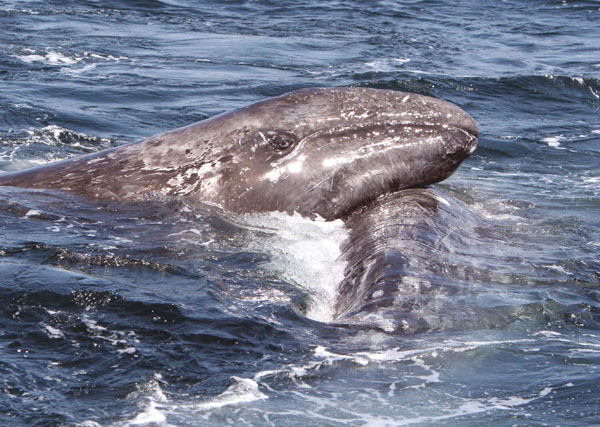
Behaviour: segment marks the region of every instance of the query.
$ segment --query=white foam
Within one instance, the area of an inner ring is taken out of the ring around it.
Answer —
[[[409,350],[402,350],[395,348],[391,348],[384,350],[360,352],[353,355],[355,357],[359,357],[371,361],[379,363],[392,363],[409,360],[420,364],[418,357],[429,356],[437,356],[442,353],[460,353],[484,347],[532,343],[537,343],[536,339],[523,338],[525,339],[518,339],[479,341],[459,341],[449,340],[435,346]]]
[[[553,264],[551,265],[547,265],[547,269],[548,268],[563,274],[571,275],[573,273],[568,272],[565,268],[559,265]]]
[[[49,146],[53,146],[68,145],[75,148],[82,148],[88,150],[108,147],[110,143],[110,139],[91,137],[85,134],[55,125],[49,125],[39,129],[30,128],[26,131],[29,136],[24,138],[20,141],[20,145],[35,144],[43,144]],[[34,159],[30,162],[44,163],[61,159],[46,159],[40,160]],[[68,143],[63,142],[66,135],[70,139]],[[98,142],[102,143],[101,147],[98,147]],[[90,144],[84,144],[89,140]]]
[[[250,248],[254,250],[265,251],[271,256],[271,260],[266,266],[285,280],[297,285],[309,293],[310,301],[306,314],[311,319],[324,322],[332,321],[334,317],[334,307],[338,285],[344,277],[345,262],[340,259],[342,242],[348,237],[348,232],[341,220],[328,222],[319,217],[313,220],[305,218],[298,214],[292,216],[277,212],[266,214],[246,215],[243,219],[247,224],[262,229],[265,233],[259,236],[254,236],[249,243]]]
[[[368,359],[358,354],[344,355],[331,352],[326,347],[320,346],[316,346],[313,351],[317,359],[308,361],[302,365],[289,365],[282,369],[259,371],[253,377],[254,381],[259,382],[266,378],[282,375],[287,376],[294,380],[295,384],[303,388],[312,388],[301,381],[302,377],[310,375],[324,366],[329,366],[341,361],[350,361],[362,366],[368,365],[369,361]]]
[[[365,66],[380,72],[388,72],[393,71],[397,69],[404,64],[409,62],[412,60],[409,58],[382,58],[384,59],[379,59],[371,62],[365,63]]]
[[[494,212],[490,209],[499,210],[512,209],[514,212],[515,208],[507,206],[506,204],[499,200],[488,200],[484,203],[475,203],[471,207],[485,218],[491,220],[501,222],[516,222],[524,220],[522,217],[508,213],[498,212]]]
[[[552,147],[558,149],[564,149],[564,147],[560,147],[561,143],[565,138],[563,135],[556,135],[558,136],[554,136],[543,138],[542,141],[546,142],[549,147]]]
[[[38,53],[32,49],[23,49],[30,54],[24,55],[13,55],[13,57],[17,58],[24,62],[31,64],[36,63],[42,63],[48,65],[55,65],[70,66],[85,61],[96,61],[100,60],[105,61],[113,61],[118,62],[129,58],[122,56],[109,55],[104,55],[88,52],[81,54],[66,55],[66,54],[52,50],[46,50],[46,52]],[[93,63],[92,64],[88,64],[78,70],[74,70],[68,67],[61,68],[61,71],[66,71],[72,73],[78,73],[94,69],[97,64]]]
[[[48,51],[45,55],[34,54],[28,55],[16,55],[16,57],[25,62],[30,63],[39,62],[44,63],[50,65],[62,65],[64,64],[71,65],[81,61],[84,58],[78,57],[72,57],[66,56],[59,52],[52,51]]]
[[[75,69],[64,67],[61,68],[60,71],[72,74],[80,74],[89,71],[94,70],[96,67],[96,63],[91,63],[93,64],[89,64],[77,69]]]
[[[153,400],[149,400],[149,403],[145,410],[139,414],[132,420],[127,423],[127,425],[139,425],[155,423],[161,423],[166,421],[166,416],[161,411],[157,409],[157,403]]]
[[[368,360],[360,354],[352,355],[343,355],[334,353],[327,350],[327,348],[321,346],[317,346],[314,351],[315,355],[326,360],[329,365],[336,361],[347,359],[351,360],[360,365],[368,365]]]
[[[522,406],[536,400],[544,397],[552,392],[552,388],[546,387],[540,391],[537,395],[530,397],[513,396],[472,399],[465,402],[444,414],[433,416],[422,416],[398,421],[397,425],[405,425],[421,423],[431,423],[455,418],[470,415],[483,413],[498,410],[510,410],[516,407]]]
[[[137,350],[134,344],[139,342],[134,332],[132,331],[122,331],[114,330],[112,331],[100,325],[99,326],[95,320],[90,319],[88,315],[83,315],[82,320],[89,330],[93,332],[93,335],[97,338],[105,341],[117,348],[117,352],[121,354],[135,354]]]
[[[214,409],[229,405],[233,405],[241,403],[246,403],[267,398],[267,396],[259,390],[258,383],[252,379],[248,378],[232,377],[236,382],[230,386],[225,391],[213,399],[208,401],[197,404],[194,409],[200,411]]]
[[[168,400],[161,388],[159,383],[162,379],[161,374],[154,374],[154,378],[150,379],[147,383],[139,385],[139,389],[129,394],[127,398],[136,398],[143,397],[147,402],[142,411],[131,420],[125,421],[123,425],[142,425],[164,423],[166,419],[165,409],[170,408],[167,406]]]
[[[409,350],[394,349],[378,351],[370,351],[351,354],[338,354],[323,346],[315,346],[314,353],[317,359],[300,366],[288,366],[284,369],[261,372],[254,376],[255,382],[269,377],[288,373],[292,376],[306,376],[313,375],[327,365],[343,363],[345,367],[348,361],[364,365],[374,362],[378,364],[403,362],[401,366],[406,366],[406,362],[410,362],[415,368],[409,375],[402,377],[409,382],[391,381],[383,393],[389,397],[393,397],[410,389],[422,389],[430,384],[440,384],[444,383],[440,372],[426,362],[428,357],[438,358],[440,352],[458,352],[487,346],[510,345],[517,343],[534,343],[538,341],[534,338],[516,339],[481,341],[473,340],[465,342],[451,340],[432,347]],[[536,393],[516,394],[461,398],[451,405],[406,418],[385,416],[375,413],[351,413],[363,425],[409,425],[421,423],[430,423],[501,410],[512,410],[549,395],[554,389],[550,387],[544,387]],[[307,415],[321,419],[327,418],[321,410],[312,410],[311,406],[322,407],[332,405],[332,402],[319,396],[315,396],[312,391],[307,394],[297,391],[298,395],[307,403],[307,409],[298,415]],[[304,384],[295,381],[296,385]],[[292,416],[291,411],[286,412]]]
[[[234,382],[218,395],[202,402],[177,399],[169,402],[154,379],[150,381],[139,391],[134,393],[133,397],[147,399],[143,408],[131,421],[122,423],[126,425],[155,424],[165,425],[193,423],[210,422],[215,414],[211,411],[220,411],[218,417],[229,414],[238,414],[227,421],[239,423],[241,413],[268,413],[270,409],[280,408],[280,399],[289,394],[295,395],[294,402],[303,404],[302,408],[284,408],[278,415],[298,415],[304,419],[336,421],[338,405],[346,421],[375,426],[384,425],[408,425],[452,420],[467,416],[499,411],[512,411],[538,399],[544,398],[553,392],[553,388],[541,386],[537,392],[488,393],[472,396],[446,394],[451,400],[448,404],[424,410],[386,413],[385,405],[394,403],[405,394],[409,397],[416,393],[427,393],[431,384],[435,389],[448,386],[439,370],[437,361],[430,363],[428,358],[438,358],[441,351],[458,352],[471,348],[537,342],[537,338],[482,341],[474,340],[465,341],[452,340],[417,349],[403,350],[368,351],[359,353],[339,354],[323,346],[315,346],[312,356],[302,364],[287,365],[277,369],[258,372],[252,378],[230,377]],[[314,380],[326,365],[337,365],[345,369],[352,369],[351,362],[362,366],[374,363],[377,369],[381,363],[388,363],[392,366],[411,366],[401,377],[384,380],[379,391],[369,390],[363,393],[348,395],[343,392],[330,396],[319,392],[320,380]],[[353,410],[354,402],[364,404],[384,405],[382,412]],[[288,376],[294,383],[294,388],[281,391],[279,387],[281,376]],[[244,409],[245,404],[268,399],[271,391],[276,398],[270,403],[253,404]],[[349,399],[348,405],[339,399]],[[308,384],[302,382],[306,377]],[[317,381],[317,386],[311,383]]]
[[[63,338],[64,336],[63,332],[58,329],[53,327],[49,325],[44,325],[44,327],[49,337],[55,339]]]

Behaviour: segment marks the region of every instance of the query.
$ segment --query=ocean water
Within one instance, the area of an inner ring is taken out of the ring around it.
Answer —
[[[343,321],[333,317],[337,287],[344,277],[344,249],[351,236],[344,224],[276,214],[233,218],[213,208],[190,206],[183,200],[122,205],[91,201],[63,192],[0,187],[0,425],[327,425],[591,425],[600,423],[600,33],[599,1],[296,1],[94,1],[0,1],[0,172],[22,169],[135,141],[288,91],[309,86],[362,86],[414,92],[451,100],[473,116],[480,126],[480,146],[451,178],[427,191],[439,213],[427,218],[393,198],[380,207],[389,222],[411,238],[393,239],[395,247],[371,244],[371,255],[385,257],[396,293],[392,307],[370,307]],[[431,234],[416,233],[429,223]]]

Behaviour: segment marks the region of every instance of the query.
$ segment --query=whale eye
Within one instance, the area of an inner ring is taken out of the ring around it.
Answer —
[[[289,132],[279,131],[269,131],[264,134],[265,138],[270,145],[279,150],[285,150],[289,148],[294,145],[297,141],[296,137],[293,133]]]

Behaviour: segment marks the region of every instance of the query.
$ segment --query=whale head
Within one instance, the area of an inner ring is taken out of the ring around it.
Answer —
[[[181,197],[200,202],[215,204],[234,213],[277,211],[313,216],[318,215],[329,220],[341,218],[382,195],[406,188],[431,184],[447,178],[476,147],[478,130],[472,118],[454,104],[425,96],[394,91],[362,88],[312,88],[295,91],[139,142],[65,161],[0,176],[0,185],[68,190],[100,199],[139,200],[155,195]]]
[[[220,164],[213,176],[217,183],[214,202],[233,212],[264,211],[298,212],[303,215],[318,215],[329,220],[343,217],[380,196],[406,188],[436,183],[450,176],[476,147],[478,130],[474,120],[466,113],[451,103],[425,96],[394,91],[363,88],[345,88],[329,89],[317,88],[300,90],[261,102],[214,119],[214,124],[230,147],[220,155]],[[236,124],[232,129],[221,126],[224,120]]]

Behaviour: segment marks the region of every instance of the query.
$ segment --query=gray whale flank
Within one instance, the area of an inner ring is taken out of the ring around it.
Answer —
[[[476,147],[478,130],[472,118],[455,105],[435,98],[394,91],[363,88],[310,88],[292,92],[134,143],[72,159],[0,176],[0,185],[68,190],[93,198],[124,201],[160,196],[183,197],[195,201],[214,204],[234,213],[273,211],[298,212],[304,215],[320,215],[327,219],[342,218],[380,196],[406,188],[431,184],[447,178]]]

